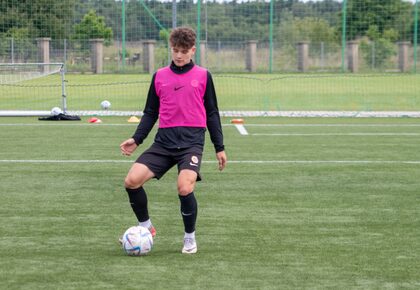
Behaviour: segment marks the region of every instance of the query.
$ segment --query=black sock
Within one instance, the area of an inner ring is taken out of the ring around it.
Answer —
[[[185,231],[187,233],[192,233],[195,231],[195,227],[197,215],[198,208],[196,199],[193,192],[191,192],[191,193],[185,196],[178,195],[181,203],[181,212],[183,220]]]
[[[136,189],[132,189],[126,188],[126,190],[129,196],[129,200],[132,208],[139,222],[143,222],[148,220],[149,218],[147,203],[148,203],[147,196],[145,190],[141,187]]]

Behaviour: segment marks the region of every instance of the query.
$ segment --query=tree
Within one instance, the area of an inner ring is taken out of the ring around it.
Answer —
[[[372,25],[376,26],[377,31],[381,34],[390,29],[397,29],[398,35],[398,39],[403,40],[408,34],[407,30],[410,31],[411,7],[412,4],[401,0],[387,0],[383,1],[373,0],[354,0],[348,1],[347,10],[347,39],[354,39],[365,36],[370,29]]]
[[[8,30],[24,29],[28,29],[30,36],[34,38],[39,37],[49,37],[53,39],[64,39],[69,37],[71,33],[71,27],[73,19],[76,1],[76,0],[57,1],[43,0],[23,0],[19,1],[1,1],[0,10],[0,33],[12,34]]]
[[[361,49],[363,57],[366,63],[374,63],[374,68],[384,68],[384,66],[388,61],[390,57],[396,54],[395,48],[394,44],[398,36],[398,32],[393,28],[386,30],[381,34],[377,26],[375,25],[371,25],[368,30],[366,34],[367,37],[362,39],[361,44]],[[374,53],[371,52],[374,50]]]
[[[9,29],[6,33],[2,33],[0,36],[0,55],[9,55],[11,48],[11,42],[13,38],[14,54],[13,56],[15,61],[22,62],[26,62],[30,58],[32,53],[36,50],[36,45],[31,41],[30,36],[30,32],[28,28],[13,28],[15,27]]]
[[[82,41],[82,48],[88,48],[88,40],[91,39],[101,38],[104,39],[104,44],[108,45],[112,42],[113,33],[111,28],[106,26],[105,22],[105,18],[102,16],[97,16],[95,10],[90,10],[83,18],[81,22],[75,25],[75,32],[73,37],[74,39]]]
[[[395,42],[401,40],[412,40],[411,30],[412,20],[411,8],[412,10],[412,3],[401,1],[403,0],[385,0],[381,1],[375,0],[349,0],[347,8],[347,39],[361,39],[361,49],[363,57],[366,63],[371,63],[371,66],[377,68],[384,68],[391,56],[396,55]]]

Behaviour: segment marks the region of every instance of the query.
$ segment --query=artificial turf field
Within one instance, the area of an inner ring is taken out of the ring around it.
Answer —
[[[103,117],[103,124],[89,124],[85,116],[81,122],[43,122],[31,117],[21,118],[0,118],[0,289],[420,289],[420,120],[407,118],[396,119],[338,118],[246,118],[245,125],[250,135],[242,137],[226,118],[222,120],[229,162],[224,172],[218,172],[211,143],[208,137],[201,172],[204,180],[195,189],[199,204],[197,235],[199,252],[192,256],[181,255],[183,231],[175,180],[177,173],[173,169],[159,181],[151,181],[146,186],[149,198],[149,209],[157,234],[152,252],[146,257],[126,257],[116,241],[126,228],[136,223],[123,187],[123,179],[135,157],[123,157],[119,151],[119,144],[133,133],[136,125],[127,123],[127,117]],[[155,130],[137,152],[151,144]]]

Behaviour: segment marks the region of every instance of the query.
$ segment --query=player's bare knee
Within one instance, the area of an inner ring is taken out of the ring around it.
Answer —
[[[133,189],[141,187],[142,185],[141,183],[137,182],[132,178],[129,176],[127,176],[124,181],[124,185],[126,189],[127,188]]]
[[[182,185],[178,185],[178,194],[182,196],[185,196],[191,193],[194,189],[194,185],[192,184],[180,184]]]

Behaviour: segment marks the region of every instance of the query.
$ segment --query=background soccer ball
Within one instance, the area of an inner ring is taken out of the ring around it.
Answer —
[[[138,226],[133,226],[126,230],[122,238],[122,246],[125,253],[131,256],[137,256],[144,255],[150,252],[152,248],[153,244],[153,238],[150,232],[146,227]]]
[[[111,103],[109,101],[105,100],[101,102],[101,105],[102,109],[106,110],[110,108],[111,107]]]
[[[60,109],[62,108],[56,107],[55,107],[51,109],[51,115],[54,115],[55,116],[63,113],[64,112]]]

